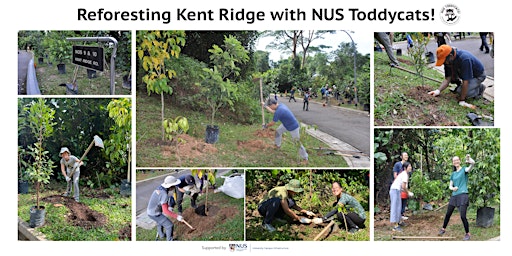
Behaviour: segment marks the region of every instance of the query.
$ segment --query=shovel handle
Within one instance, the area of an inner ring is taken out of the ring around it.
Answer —
[[[182,220],[183,223],[187,225],[190,229],[194,230],[196,229],[189,224],[189,223],[184,220]]]

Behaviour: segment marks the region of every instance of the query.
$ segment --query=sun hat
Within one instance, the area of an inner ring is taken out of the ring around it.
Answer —
[[[164,183],[160,184],[165,188],[169,188],[169,187],[178,185],[181,181],[178,179],[172,176],[167,176],[164,181]]]
[[[445,61],[447,56],[451,53],[452,49],[452,47],[448,45],[442,45],[438,47],[436,52],[437,58],[436,66],[440,66],[444,64]]]
[[[62,147],[60,150],[59,156],[62,157],[62,154],[65,152],[67,152],[70,156],[71,154],[68,148],[66,147]]]
[[[300,181],[295,179],[291,179],[288,184],[285,185],[285,188],[288,190],[293,191],[297,193],[299,193],[303,191],[303,189],[301,187]]]

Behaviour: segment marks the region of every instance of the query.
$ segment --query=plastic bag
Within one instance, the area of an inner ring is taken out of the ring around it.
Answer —
[[[243,174],[239,175],[232,175],[228,177],[222,176],[223,179],[224,177],[224,181],[223,185],[216,190],[224,193],[229,196],[237,199],[244,198],[245,186],[245,176],[246,175]]]

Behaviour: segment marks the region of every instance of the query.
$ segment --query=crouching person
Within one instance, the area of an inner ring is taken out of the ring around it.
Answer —
[[[355,233],[360,229],[365,227],[366,214],[363,207],[361,205],[355,198],[343,192],[343,190],[339,182],[334,182],[332,185],[332,194],[336,197],[337,201],[333,205],[335,208],[323,217],[323,221],[326,222],[334,215],[337,215],[337,220],[341,222],[341,227],[347,230],[351,233]],[[344,208],[346,209],[346,213],[339,210]]]
[[[162,184],[154,190],[149,201],[147,209],[147,215],[153,220],[157,223],[157,230],[158,234],[157,241],[159,237],[160,238],[166,238],[167,241],[173,241],[173,224],[170,218],[174,218],[181,222],[183,218],[177,214],[171,211],[173,207],[169,203],[175,200],[169,200],[173,193],[176,187],[182,181],[172,176],[167,176]],[[169,193],[171,194],[169,197]]]

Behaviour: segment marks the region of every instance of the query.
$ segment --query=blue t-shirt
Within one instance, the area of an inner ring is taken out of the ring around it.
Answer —
[[[287,106],[281,103],[282,104],[279,104],[274,114],[273,121],[276,122],[280,121],[283,125],[288,131],[292,131],[298,128],[299,127],[299,123],[298,122],[295,118],[293,114]]]
[[[468,181],[468,174],[465,169],[467,168],[463,167],[457,172],[452,172],[450,179],[453,183],[453,187],[458,187],[457,191],[452,192],[452,196],[455,196],[461,194],[468,193],[468,189],[467,185]]]
[[[397,175],[402,171],[402,167],[403,165],[401,161],[399,161],[395,163],[393,169],[393,177],[392,177],[394,180],[394,173],[398,174]]]
[[[459,77],[463,80],[470,80],[477,77],[481,76],[484,72],[484,67],[480,60],[478,60],[475,56],[470,53],[466,51],[457,49],[456,52],[456,57],[453,63],[454,64],[450,65],[445,65],[445,77],[451,77],[452,75],[452,71],[455,71],[457,73],[455,75]],[[452,70],[452,65],[454,69],[456,70]]]

